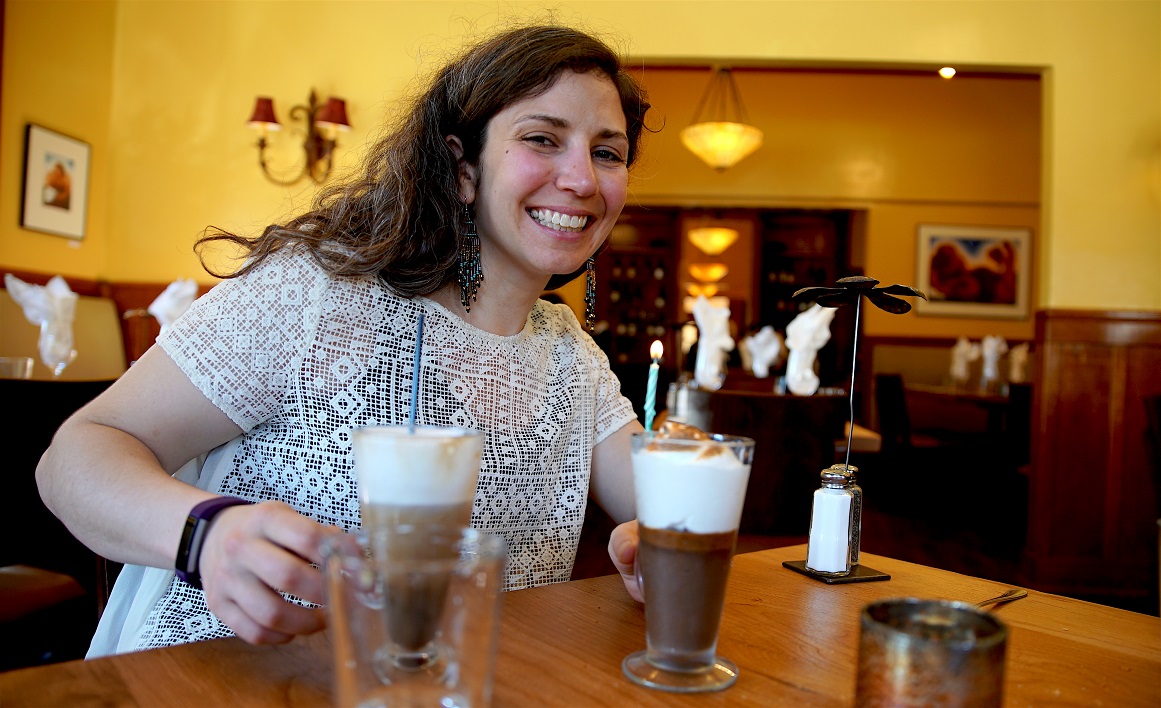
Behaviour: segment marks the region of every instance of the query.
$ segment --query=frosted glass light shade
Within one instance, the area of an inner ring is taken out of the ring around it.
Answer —
[[[692,152],[711,167],[720,171],[730,168],[755,151],[763,144],[763,132],[752,126],[736,122],[703,122],[690,125],[681,131],[680,138],[683,144]]]
[[[689,265],[689,271],[692,277],[703,283],[716,283],[722,279],[728,272],[728,267],[722,263],[693,263]]]
[[[733,245],[739,237],[739,233],[736,229],[721,227],[700,227],[691,229],[687,233],[688,240],[705,253],[711,256],[719,255]]]

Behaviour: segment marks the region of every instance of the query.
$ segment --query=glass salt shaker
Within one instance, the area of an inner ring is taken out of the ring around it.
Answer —
[[[821,487],[814,492],[807,553],[806,568],[820,575],[830,577],[848,576],[851,571],[851,532],[854,509],[854,493],[849,487],[851,476],[845,465],[837,465],[821,471]]]
[[[834,464],[831,469],[845,469],[849,474],[849,480],[847,486],[853,494],[852,507],[852,514],[850,530],[851,565],[856,567],[859,563],[861,532],[861,517],[863,509],[863,490],[857,483],[858,468],[852,465],[844,464]]]

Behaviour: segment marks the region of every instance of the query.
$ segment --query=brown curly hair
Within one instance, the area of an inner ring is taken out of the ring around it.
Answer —
[[[529,26],[502,32],[472,47],[438,71],[426,90],[413,100],[401,123],[375,144],[366,157],[362,174],[319,191],[310,211],[283,224],[269,225],[261,235],[250,238],[210,226],[194,245],[204,270],[221,279],[245,274],[273,252],[289,247],[305,249],[330,274],[351,276],[376,274],[401,296],[427,295],[455,279],[463,235],[463,206],[459,197],[459,167],[445,136],[455,135],[462,141],[465,160],[475,165],[481,152],[488,122],[508,105],[549,90],[563,71],[586,72],[598,71],[608,76],[617,89],[626,119],[629,144],[628,165],[635,161],[648,104],[646,93],[626,71],[616,53],[602,41],[577,30],[559,26]],[[247,262],[232,273],[218,273],[206,262],[206,247],[224,244],[239,247]],[[558,287],[577,273],[553,277],[548,287]]]

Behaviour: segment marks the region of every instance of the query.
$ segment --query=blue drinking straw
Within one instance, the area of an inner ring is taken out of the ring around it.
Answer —
[[[420,368],[424,314],[421,312],[418,317],[413,371],[412,392],[411,405],[409,417],[409,433],[414,435],[415,429],[416,412],[418,403],[418,394],[420,374]]]

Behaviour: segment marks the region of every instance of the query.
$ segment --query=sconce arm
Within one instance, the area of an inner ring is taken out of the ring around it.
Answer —
[[[337,141],[325,135],[318,127],[315,121],[322,106],[318,103],[316,94],[312,89],[308,104],[299,104],[292,107],[289,113],[292,122],[303,121],[305,126],[305,136],[303,144],[304,162],[293,178],[280,179],[271,173],[266,157],[267,139],[263,134],[257,141],[260,168],[268,180],[280,186],[290,186],[298,182],[304,177],[308,177],[315,183],[323,183],[331,173],[333,152],[337,146]]]

